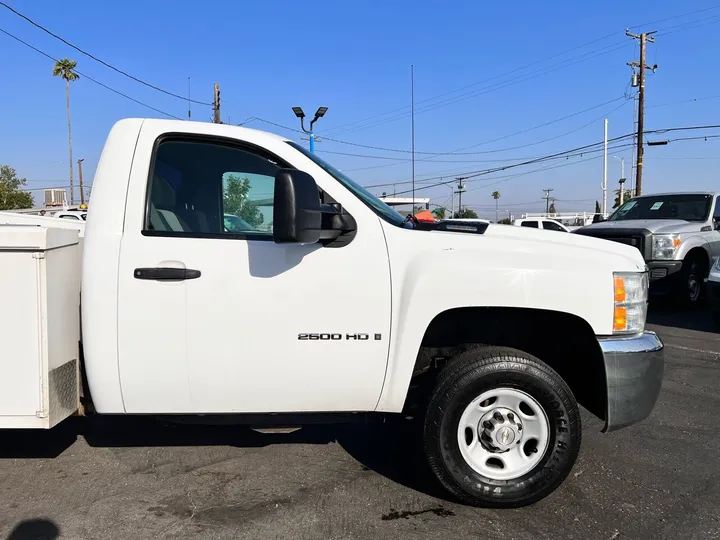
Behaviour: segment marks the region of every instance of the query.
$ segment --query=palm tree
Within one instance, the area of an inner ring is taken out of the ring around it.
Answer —
[[[76,61],[65,58],[56,62],[53,68],[52,76],[58,76],[65,80],[66,92],[66,105],[68,125],[69,164],[70,198],[70,203],[74,204],[73,181],[73,169],[72,148],[71,125],[70,102],[70,82],[79,79],[79,75],[74,70],[77,64]]]
[[[495,199],[496,203],[496,223],[498,222],[499,218],[499,207],[498,209],[499,203],[499,199],[501,195],[499,191],[494,191],[491,196]]]

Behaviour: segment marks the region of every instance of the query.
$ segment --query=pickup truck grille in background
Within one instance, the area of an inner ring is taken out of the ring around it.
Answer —
[[[631,230],[595,229],[588,229],[586,230],[578,230],[577,233],[598,238],[621,243],[635,247],[640,251],[645,260],[649,260],[649,253],[646,251],[649,246],[649,240],[651,233],[648,231]]]
[[[641,236],[631,236],[629,237],[623,236],[621,237],[605,237],[605,239],[633,246],[640,250],[642,254],[644,251],[644,238]]]

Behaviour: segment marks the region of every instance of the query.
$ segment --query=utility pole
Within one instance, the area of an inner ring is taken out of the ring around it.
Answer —
[[[625,34],[629,37],[639,40],[640,46],[640,55],[639,62],[630,62],[628,65],[633,68],[638,68],[638,106],[637,139],[636,174],[635,191],[635,195],[638,196],[642,194],[642,181],[643,159],[644,150],[643,145],[644,119],[645,85],[645,70],[650,69],[654,72],[658,65],[650,67],[645,64],[647,42],[654,43],[654,39],[652,36],[656,31],[642,33],[638,35],[630,33],[628,28]]]
[[[412,187],[413,211],[414,214],[415,202],[415,128],[414,95],[414,65],[411,64],[411,154],[412,152],[411,161]]]
[[[607,216],[607,162],[608,140],[608,121],[609,120],[605,119],[604,124],[604,142],[603,165],[603,178],[602,187],[603,199],[602,212],[603,216]]]
[[[549,214],[550,198],[551,200],[550,193],[555,190],[552,188],[547,188],[542,190],[545,192],[545,196],[543,197],[546,201],[546,214]]]
[[[84,160],[84,158],[82,159],[78,159],[77,161],[78,167],[79,185],[81,200],[81,204],[85,205],[85,195],[83,187],[83,179],[82,164]]]
[[[465,185],[461,182],[467,178],[468,177],[457,177],[456,179],[458,182],[458,193],[459,197],[458,212],[458,216],[461,217],[462,215],[462,194],[465,190]]]
[[[220,91],[219,84],[215,82],[214,87],[213,112],[214,113],[213,118],[213,123],[222,123],[221,119],[220,110]]]

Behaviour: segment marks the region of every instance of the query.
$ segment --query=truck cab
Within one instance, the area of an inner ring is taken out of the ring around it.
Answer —
[[[81,292],[62,288],[63,299],[80,298],[82,353],[88,399],[98,414],[223,415],[254,423],[302,422],[308,418],[362,418],[411,417],[420,425],[428,464],[450,495],[471,505],[518,506],[538,501],[560,485],[577,460],[581,436],[579,403],[604,421],[604,431],[614,431],[641,421],[650,414],[660,391],[663,371],[663,343],[645,328],[648,283],[645,261],[634,247],[573,234],[553,235],[488,223],[419,224],[401,215],[337,169],[293,141],[268,133],[234,126],[179,121],[128,119],[116,123],[108,137],[93,181],[92,204],[84,232]],[[56,275],[50,284],[58,288],[63,280]]]

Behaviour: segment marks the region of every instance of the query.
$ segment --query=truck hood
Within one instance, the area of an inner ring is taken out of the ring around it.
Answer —
[[[653,220],[628,220],[610,221],[597,223],[580,228],[579,231],[593,230],[594,231],[624,229],[648,230],[652,233],[673,233],[698,232],[705,222],[691,222],[683,220],[661,219],[655,219]]]
[[[449,231],[419,231],[415,233],[430,235],[421,242],[424,248],[431,249],[452,250],[458,252],[479,252],[482,261],[484,251],[489,255],[495,250],[520,253],[533,259],[552,256],[558,263],[564,261],[569,265],[591,264],[595,266],[600,266],[617,271],[642,271],[645,267],[645,263],[640,253],[636,248],[620,243],[578,234],[495,224],[489,224],[483,234],[479,234]],[[528,260],[527,265],[533,263]]]

